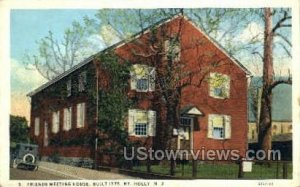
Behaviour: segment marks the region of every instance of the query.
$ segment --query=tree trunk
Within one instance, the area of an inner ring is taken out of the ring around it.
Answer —
[[[271,85],[272,85],[274,73],[273,68],[273,61],[272,46],[273,42],[272,23],[272,16],[271,12],[272,12],[270,8],[265,8],[264,13],[265,23],[264,44],[264,48],[263,71],[263,84],[261,100],[261,106],[259,124],[259,130],[258,141],[260,148],[261,149],[265,151],[265,153],[272,148],[272,119],[271,112],[272,98],[272,94],[268,91]]]

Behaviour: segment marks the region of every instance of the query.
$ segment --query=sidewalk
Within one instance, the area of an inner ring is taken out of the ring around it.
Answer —
[[[40,163],[39,161],[39,170],[42,170],[57,175],[66,177],[70,179],[85,180],[92,180],[111,179],[139,179],[133,177],[115,173],[102,171],[98,171],[90,169],[77,167],[59,164],[48,162],[41,161]]]

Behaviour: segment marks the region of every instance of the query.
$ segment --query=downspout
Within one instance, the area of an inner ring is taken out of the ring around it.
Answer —
[[[251,82],[253,75],[249,74],[247,76],[246,74],[247,82],[247,125],[246,140],[246,144],[245,148],[246,146],[246,152],[249,148],[248,138],[249,128],[249,113],[250,109],[249,106],[250,108],[248,101],[249,87],[250,89]]]
[[[95,163],[94,163],[96,171],[98,167],[97,164],[98,153],[97,155],[98,147],[98,130],[99,114],[99,81],[98,83],[99,79],[99,73],[97,65],[95,61],[93,61],[96,71],[96,118],[95,135],[96,139],[95,137],[95,152],[94,159]]]

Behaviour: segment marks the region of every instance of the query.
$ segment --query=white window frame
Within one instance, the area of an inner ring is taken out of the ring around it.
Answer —
[[[86,71],[81,72],[78,76],[78,91],[81,92],[85,91],[85,89],[87,81],[87,75]]]
[[[155,136],[156,134],[156,112],[152,110],[145,110],[133,109],[129,109],[128,112],[128,132],[130,136],[142,137]],[[137,134],[136,131],[136,125],[138,125],[139,124],[146,124],[146,135]],[[144,114],[147,115],[147,120],[145,121],[138,121],[137,118],[137,114],[140,112],[146,113]]]
[[[209,95],[214,98],[219,99],[226,99],[230,98],[230,85],[231,79],[230,81],[230,76],[229,76],[225,74],[219,73],[217,73],[213,72],[215,73],[210,73],[209,86]],[[216,86],[215,88],[212,84],[213,79],[217,76],[221,76],[220,77],[224,78],[225,81],[221,84],[223,85],[219,87],[225,91],[225,95],[224,96],[220,96],[215,94],[215,90]]]
[[[231,125],[232,127],[231,120],[231,116],[227,115],[217,114],[209,114],[208,117],[208,124],[207,137],[210,138],[214,139],[219,140],[231,139]],[[216,128],[222,128],[218,126],[214,126],[213,121],[214,118],[222,118],[223,122],[222,127],[224,131],[224,137],[218,138],[219,137],[214,137],[213,132],[215,127]]]
[[[142,64],[136,64],[132,66],[132,70],[130,72],[131,77],[130,82],[131,91],[132,90],[134,90],[138,92],[150,92],[155,91],[155,69],[156,68],[152,67]],[[147,86],[145,89],[141,89],[137,88],[137,84],[139,80],[146,80],[147,82]],[[136,68],[144,69],[145,73],[145,75],[141,76],[142,75],[137,75],[135,71]]]
[[[57,133],[59,132],[60,120],[60,112],[59,110],[52,113],[52,133]]]
[[[39,136],[40,130],[40,118],[39,117],[35,117],[34,120],[34,134],[35,136]]]
[[[78,103],[77,106],[77,117],[76,115],[77,120],[76,127],[79,128],[83,128],[85,124],[86,108],[86,103],[82,102],[83,103]]]
[[[63,130],[68,131],[72,128],[72,107],[67,107],[69,108],[64,108],[64,117]]]

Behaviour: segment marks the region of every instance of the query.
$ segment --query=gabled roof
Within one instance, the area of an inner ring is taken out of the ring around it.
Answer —
[[[249,76],[251,76],[251,72],[244,67],[240,62],[229,54],[221,45],[193,23],[190,18],[181,14],[177,14],[175,15],[161,20],[154,24],[135,34],[129,39],[126,39],[119,42],[89,57],[68,70],[61,74],[29,93],[26,95],[31,97],[41,91],[58,81],[87,64],[94,60],[96,56],[102,53],[104,53],[110,50],[118,48],[125,44],[135,40],[136,39],[142,35],[148,33],[152,28],[156,28],[177,18],[180,17],[184,18],[187,21],[199,31],[221,51],[229,58]]]

